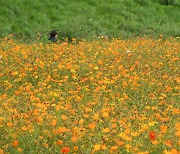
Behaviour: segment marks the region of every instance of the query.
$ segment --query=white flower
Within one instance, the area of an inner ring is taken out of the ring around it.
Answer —
[[[129,53],[132,51],[128,50],[125,52]]]

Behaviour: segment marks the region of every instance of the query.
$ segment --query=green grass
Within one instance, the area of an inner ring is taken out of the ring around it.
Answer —
[[[71,0],[49,1],[48,0],[38,1],[31,0],[25,1],[13,0],[13,5],[11,0],[1,0],[0,3],[1,8],[0,11],[0,37],[4,37],[13,34],[14,38],[24,41],[31,40],[29,41],[35,40],[38,36],[42,40],[47,40],[47,38],[51,29],[56,29],[59,34],[58,39],[62,40],[67,37],[70,39],[74,37],[78,39],[86,38],[90,40],[95,39],[99,36],[108,36],[109,38],[118,37],[122,37],[124,38],[138,36],[149,36],[156,37],[162,34],[166,37],[175,36],[180,36],[180,13],[179,8],[180,0],[109,0]]]

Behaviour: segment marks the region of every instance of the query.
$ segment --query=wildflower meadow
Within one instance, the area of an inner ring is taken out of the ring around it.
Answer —
[[[172,38],[164,39],[161,35],[158,39],[148,38],[133,38],[129,40],[117,39],[108,40],[106,37],[101,37],[97,40],[89,41],[81,41],[77,42],[75,38],[70,43],[67,41],[55,44],[51,43],[47,44],[37,42],[31,44],[17,43],[10,37],[6,37],[0,40],[0,154],[14,154],[18,153],[31,154],[35,154],[39,153],[46,154],[60,153],[87,154],[129,153],[136,154],[180,154],[180,125],[179,108],[180,70],[179,55],[180,47],[179,38]]]

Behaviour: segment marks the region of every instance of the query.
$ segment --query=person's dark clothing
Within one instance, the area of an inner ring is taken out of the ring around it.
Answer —
[[[56,38],[54,36],[50,36],[48,40],[50,40],[52,42],[56,42]]]
[[[52,30],[50,36],[48,40],[50,40],[52,42],[56,42],[57,32],[54,30]]]

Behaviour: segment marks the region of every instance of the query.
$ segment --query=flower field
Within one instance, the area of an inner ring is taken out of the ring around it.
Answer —
[[[13,154],[18,153],[49,153],[75,153],[79,154],[92,153],[136,153],[140,154],[147,153],[179,154],[180,150],[180,122],[179,111],[180,67],[179,58],[180,44],[178,39],[171,38],[167,40],[159,39],[138,38],[129,40],[114,39],[110,40],[102,37],[99,40],[90,42],[85,41],[78,42],[74,39],[72,43],[64,42],[60,44],[44,44],[40,43],[28,44],[24,44],[16,43],[12,40],[7,38],[0,40],[0,154],[11,153]]]

